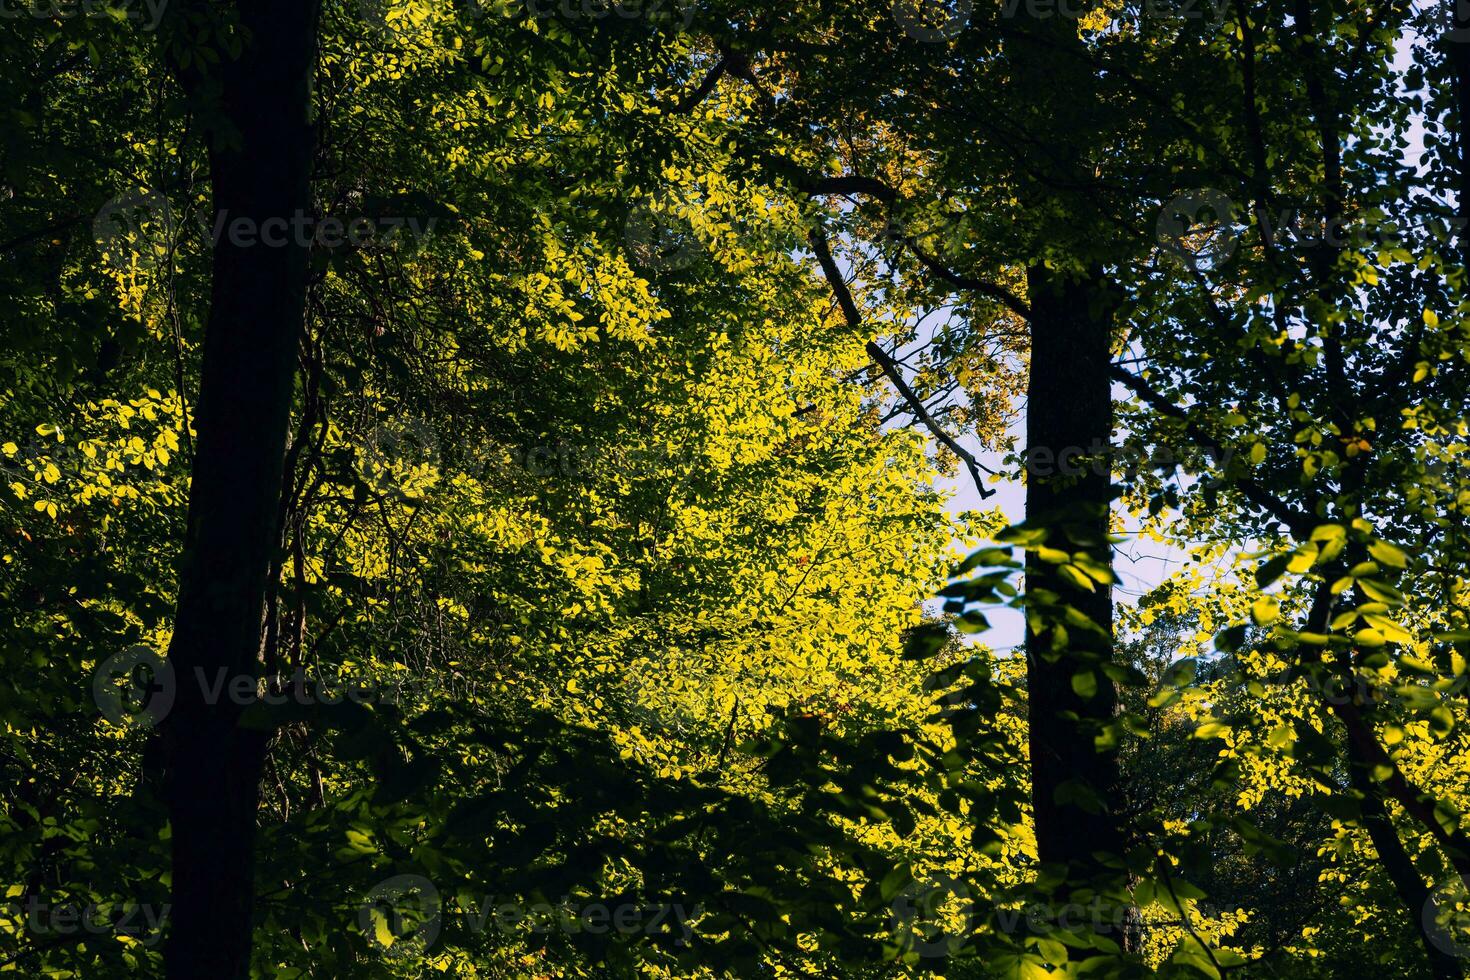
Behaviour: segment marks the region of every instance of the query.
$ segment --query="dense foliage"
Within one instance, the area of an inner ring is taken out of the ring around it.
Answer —
[[[1470,12],[1348,0],[955,3],[950,1],[537,3],[526,0],[17,0],[0,8],[0,336],[0,606],[7,624],[0,746],[0,971],[24,976],[415,977],[445,976],[1462,977],[1470,970],[1470,627],[1465,570],[1470,454]],[[1114,594],[1125,539],[1175,556],[1136,601]],[[989,628],[1000,605],[1022,611],[1024,638]],[[1000,486],[1027,495],[1024,516],[983,502]]]

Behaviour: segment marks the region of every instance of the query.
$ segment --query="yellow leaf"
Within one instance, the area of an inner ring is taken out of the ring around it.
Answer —
[[[1262,597],[1253,604],[1251,610],[1251,617],[1258,626],[1266,626],[1280,617],[1280,605],[1276,600],[1270,597]]]

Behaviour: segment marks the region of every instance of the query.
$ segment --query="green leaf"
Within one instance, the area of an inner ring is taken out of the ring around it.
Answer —
[[[1368,545],[1370,553],[1375,560],[1385,566],[1402,569],[1407,568],[1409,563],[1408,555],[1395,545],[1382,541],[1374,541]]]
[[[1073,673],[1071,680],[1071,686],[1074,692],[1081,698],[1090,699],[1096,696],[1098,689],[1098,683],[1097,676],[1093,671],[1084,669]]]

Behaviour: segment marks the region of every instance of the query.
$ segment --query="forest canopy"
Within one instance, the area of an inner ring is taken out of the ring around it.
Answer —
[[[0,752],[0,973],[37,977],[302,978],[557,977],[1466,978],[1470,960],[1470,6],[1458,0],[793,0],[748,7],[723,0],[0,0],[0,601],[5,629]]]

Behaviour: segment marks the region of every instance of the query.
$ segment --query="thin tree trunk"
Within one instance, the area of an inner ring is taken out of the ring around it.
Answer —
[[[168,978],[223,980],[248,977],[252,939],[255,814],[266,738],[236,727],[241,706],[226,694],[234,677],[257,677],[267,576],[279,539],[277,519],[298,341],[303,328],[309,251],[292,233],[281,247],[227,234],[214,244],[211,301],[195,422],[198,432],[175,628],[169,654],[179,684],[175,705],[164,726],[173,850],[171,930],[164,955]],[[211,127],[210,165],[217,220],[264,223],[310,213],[309,180],[314,141],[309,115],[318,13],[317,0],[252,0],[237,7],[248,36],[237,60],[226,54],[210,75],[183,78],[194,93],[218,94],[223,124]],[[195,4],[184,11],[196,15],[210,6]]]
[[[1039,860],[1067,868],[1068,892],[1085,883],[1121,883],[1125,876],[1104,864],[1105,854],[1121,859],[1126,835],[1113,808],[1119,798],[1119,765],[1115,747],[1098,750],[1094,741],[1101,727],[1114,719],[1118,704],[1114,682],[1098,668],[1113,661],[1111,587],[1093,580],[1093,591],[1082,587],[1058,565],[1031,551],[1026,562],[1029,727],[1035,831]],[[1109,374],[1112,301],[1097,273],[1077,280],[1038,266],[1027,270],[1032,339],[1027,410],[1027,524],[1047,531],[1046,546],[1073,554],[1082,551],[1103,569],[1112,566],[1108,534],[1112,408]],[[1062,605],[1069,605],[1093,623],[1091,630],[1075,622],[1061,625]]]

